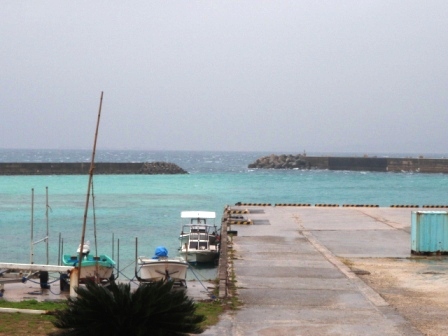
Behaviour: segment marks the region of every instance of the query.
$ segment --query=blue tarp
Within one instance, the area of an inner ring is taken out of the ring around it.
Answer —
[[[160,246],[155,249],[155,256],[154,254],[153,259],[158,259],[160,257],[168,257],[168,251],[164,246]]]

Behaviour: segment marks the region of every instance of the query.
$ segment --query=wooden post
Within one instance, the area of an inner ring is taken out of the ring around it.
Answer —
[[[75,290],[78,286],[78,282],[79,276],[80,271],[78,267],[74,267],[70,273],[70,297],[72,298],[76,298],[77,296],[77,292],[76,294]]]

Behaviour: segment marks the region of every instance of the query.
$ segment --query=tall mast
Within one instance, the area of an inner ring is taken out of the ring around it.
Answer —
[[[82,253],[84,245],[87,218],[89,201],[91,185],[93,176],[94,168],[94,161],[96,150],[96,146],[99,126],[100,120],[101,112],[103,97],[103,92],[101,92],[100,102],[97,120],[96,130],[95,132],[93,148],[92,152],[91,163],[89,173],[89,180],[87,189],[85,209],[84,216],[82,231],[81,242],[79,256],[78,260],[79,260],[78,283],[79,285],[80,273],[81,275],[82,257]]]

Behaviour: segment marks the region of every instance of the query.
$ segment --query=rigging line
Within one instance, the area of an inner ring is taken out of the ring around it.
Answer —
[[[134,261],[130,263],[130,264],[120,270],[122,271],[126,270],[129,266],[133,265],[135,262]]]
[[[134,281],[135,277],[135,276],[132,278],[130,278],[123,273],[123,272],[119,270],[115,267],[113,268],[116,269],[118,273],[119,273],[124,277],[131,282],[136,285],[137,285],[141,284]]]
[[[208,289],[202,282],[196,274],[193,269],[194,268],[190,268],[190,269],[196,278],[205,290],[207,293],[211,294],[211,293]]]
[[[59,293],[53,292],[51,288],[51,284],[57,281],[60,281],[59,277],[58,279],[46,283],[49,285],[47,289],[54,295],[59,295],[61,294],[61,290]],[[28,281],[35,284],[40,285],[41,285],[41,283],[36,281],[30,280],[32,279],[27,279],[27,281]]]
[[[92,205],[93,220],[94,232],[94,236],[95,252],[95,256],[98,256],[97,245],[97,237],[96,220],[95,203],[94,186],[93,177],[92,175],[91,183],[91,187]],[[99,268],[98,259],[95,264],[96,269],[95,278],[96,282],[99,283]]]
[[[93,222],[94,230],[94,234],[95,252],[95,256],[98,256],[97,247],[97,235],[96,220],[95,203],[94,186],[93,179],[92,177],[91,186],[92,204]]]
[[[197,272],[197,274],[199,274],[202,278],[203,280],[207,280],[208,278],[206,277],[197,270],[199,269],[191,265],[189,267],[193,272]]]

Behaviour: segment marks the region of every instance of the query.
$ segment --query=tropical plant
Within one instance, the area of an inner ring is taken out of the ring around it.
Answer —
[[[112,284],[108,289],[89,281],[85,287],[77,287],[78,298],[68,298],[67,308],[54,312],[57,321],[53,322],[56,327],[62,329],[55,334],[60,335],[127,335],[178,335],[197,334],[203,332],[199,325],[206,317],[195,314],[196,308],[195,304],[186,294],[184,290],[172,290],[173,283],[169,282],[159,282],[152,284],[142,284],[135,291],[131,291],[130,284]]]

